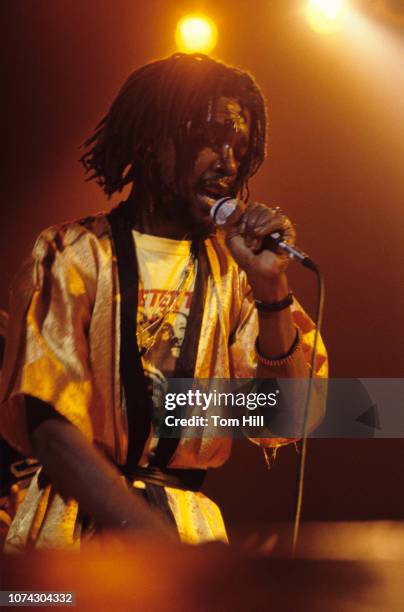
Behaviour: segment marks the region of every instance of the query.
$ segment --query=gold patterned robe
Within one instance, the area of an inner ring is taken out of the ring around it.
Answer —
[[[116,259],[113,251],[109,224],[105,213],[78,222],[50,228],[42,233],[35,244],[32,255],[23,265],[12,286],[10,309],[10,323],[2,381],[0,417],[0,431],[10,444],[26,455],[31,457],[32,451],[27,431],[23,394],[32,395],[51,405],[81,431],[91,441],[97,443],[116,464],[123,465],[126,459],[128,440],[126,409],[119,369],[120,331],[120,298]],[[219,234],[205,241],[210,270],[195,371],[195,378],[254,378],[256,365],[255,342],[258,329],[257,314],[245,274],[232,259]],[[22,550],[30,544],[40,547],[58,547],[77,546],[79,542],[78,507],[75,500],[64,501],[50,486],[40,490],[35,477],[8,533],[6,549],[10,551]],[[166,487],[167,496],[183,541],[194,543],[212,539],[227,539],[219,508],[203,494]],[[230,454],[231,438],[181,438],[169,468],[205,468],[222,466]],[[302,332],[303,350],[309,363],[314,330],[313,323],[296,301],[292,306],[294,319]],[[326,352],[320,340],[315,375],[327,376]],[[267,444],[275,446],[283,441],[266,440]]]

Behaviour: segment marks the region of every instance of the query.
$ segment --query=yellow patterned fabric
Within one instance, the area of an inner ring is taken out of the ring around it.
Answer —
[[[91,441],[96,442],[117,465],[125,464],[128,442],[126,408],[119,375],[120,321],[119,304],[120,300],[116,258],[113,251],[108,221],[104,213],[83,221],[50,228],[41,234],[34,247],[32,255],[25,263],[16,278],[11,293],[10,322],[2,381],[0,420],[0,431],[9,443],[28,457],[33,453],[27,432],[23,394],[29,394],[50,404],[81,431]],[[258,328],[257,314],[244,272],[240,271],[226,249],[220,235],[205,242],[211,273],[209,277],[195,372],[196,378],[222,378],[253,377],[256,367],[255,340]],[[8,539],[9,550],[18,550],[29,541],[46,542],[46,546],[74,546],[78,533],[76,528],[77,504],[73,501],[66,503],[50,491],[39,489],[35,479],[10,529]],[[195,529],[182,528],[192,542],[212,537],[226,538],[220,515],[214,504],[200,493],[183,492],[173,493],[171,489],[168,496],[175,515],[184,517],[191,498],[196,501],[184,524],[196,521]],[[221,466],[230,454],[231,438],[190,438],[182,437],[170,463],[169,468],[207,468]],[[304,352],[309,362],[313,335],[313,324],[296,301],[292,306],[295,323],[301,328]],[[326,352],[321,341],[317,358],[316,375],[327,376]],[[46,505],[46,512],[40,512],[41,503]],[[218,529],[213,529],[212,522],[217,522]],[[270,443],[277,447],[276,439]]]
[[[208,541],[219,540],[228,543],[226,531],[222,516],[218,506],[202,493],[165,487],[169,504],[175,518],[180,538],[182,542],[189,544],[197,544]]]

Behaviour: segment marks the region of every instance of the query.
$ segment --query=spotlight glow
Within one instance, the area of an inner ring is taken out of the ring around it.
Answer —
[[[344,19],[344,0],[309,0],[306,12],[307,18],[312,28],[319,32],[326,33],[338,30],[341,26]]]
[[[204,16],[196,15],[187,15],[180,20],[177,25],[175,38],[179,50],[188,53],[199,52],[207,54],[212,51],[216,44],[217,40],[217,28],[213,21]]]

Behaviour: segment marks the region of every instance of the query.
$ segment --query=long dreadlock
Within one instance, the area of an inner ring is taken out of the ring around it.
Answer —
[[[180,177],[186,163],[190,163],[189,151],[186,146],[191,124],[205,119],[210,101],[220,96],[234,97],[251,112],[251,121],[249,149],[239,169],[238,176],[238,191],[248,193],[248,180],[257,170],[265,157],[266,129],[265,103],[260,89],[250,74],[200,54],[188,54],[177,53],[168,58],[149,63],[132,73],[118,94],[109,111],[96,128],[93,135],[84,143],[85,152],[80,160],[90,175],[87,180],[96,180],[108,196],[120,191],[129,183],[151,177],[151,170],[162,142],[171,139],[174,144],[176,155],[175,177]],[[155,172],[149,183],[157,177]]]

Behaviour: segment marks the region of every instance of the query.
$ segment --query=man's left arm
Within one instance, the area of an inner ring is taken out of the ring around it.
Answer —
[[[295,232],[289,219],[279,212],[261,204],[252,204],[247,207],[244,214],[233,220],[233,224],[226,228],[228,247],[239,266],[244,269],[256,303],[258,307],[258,334],[256,345],[258,364],[255,376],[259,379],[292,379],[296,381],[287,386],[289,399],[290,419],[296,423],[296,430],[300,436],[310,369],[311,350],[307,350],[307,339],[304,346],[302,329],[296,324],[296,305],[291,298],[286,271],[290,259],[285,255],[267,250],[259,251],[263,237],[275,231],[281,231],[286,241],[294,242]],[[316,427],[322,420],[325,410],[325,386],[321,384],[320,389],[314,388],[308,418],[308,427],[309,431]],[[309,318],[302,312],[302,320],[311,323]],[[281,441],[278,437],[273,440],[273,445],[279,445]],[[326,375],[326,367],[321,367],[321,375]],[[324,348],[321,341],[322,355],[324,359]],[[269,438],[266,445],[272,445]],[[311,335],[311,341],[314,336],[314,329]],[[294,425],[290,423],[292,431]]]

